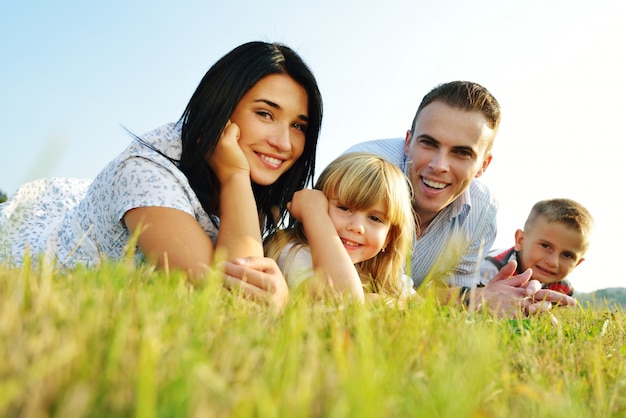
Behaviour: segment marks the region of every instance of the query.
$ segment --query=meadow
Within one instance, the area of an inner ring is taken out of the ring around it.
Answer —
[[[222,289],[219,272],[210,276],[204,289],[191,288],[181,274],[158,272],[121,262],[102,265],[98,270],[78,269],[64,272],[47,268],[12,268],[0,265],[0,417],[522,417],[626,417],[625,316],[621,308],[589,305],[552,310],[559,323],[555,327],[547,316],[514,320],[493,318],[485,312],[471,313],[457,307],[441,306],[427,296],[400,307],[379,302],[363,305],[336,301],[312,302],[296,293],[282,313],[250,301]]]

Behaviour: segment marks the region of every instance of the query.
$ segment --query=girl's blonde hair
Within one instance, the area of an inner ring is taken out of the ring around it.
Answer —
[[[366,292],[382,293],[392,296],[400,296],[400,274],[405,273],[407,257],[411,250],[411,244],[416,232],[416,223],[412,207],[412,191],[410,183],[404,174],[398,167],[375,154],[355,152],[345,154],[337,158],[328,165],[321,174],[314,188],[320,190],[330,199],[336,199],[345,205],[357,210],[369,209],[379,202],[383,202],[387,209],[386,215],[390,225],[385,249],[372,258],[355,264]],[[302,245],[308,245],[302,223],[297,221],[292,229],[279,231],[266,241],[265,251],[267,256],[277,259],[282,249],[289,241]]]

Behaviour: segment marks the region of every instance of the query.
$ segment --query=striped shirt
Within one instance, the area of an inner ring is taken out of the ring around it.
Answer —
[[[442,281],[452,286],[460,286],[475,287],[479,281],[479,269],[482,260],[494,243],[497,231],[497,202],[485,185],[475,178],[467,190],[437,215],[418,239],[414,240],[411,258],[410,272],[415,288],[432,279]],[[396,138],[368,141],[354,145],[344,152],[369,152],[379,155],[398,166],[406,173],[407,166],[404,151],[404,138]]]

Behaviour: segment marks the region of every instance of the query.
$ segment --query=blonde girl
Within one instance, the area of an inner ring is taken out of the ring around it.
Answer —
[[[279,231],[268,238],[265,243],[266,255],[276,260],[292,290],[304,283],[311,295],[316,297],[331,294],[353,297],[362,301],[366,294],[381,294],[393,297],[405,296],[413,292],[410,278],[404,274],[406,260],[416,228],[411,203],[411,192],[410,185],[401,170],[377,155],[366,153],[349,153],[339,157],[329,164],[322,173],[314,189],[304,189],[296,192],[288,206],[291,216],[297,220],[293,228]]]

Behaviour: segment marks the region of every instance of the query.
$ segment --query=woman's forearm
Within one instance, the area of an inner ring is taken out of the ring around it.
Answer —
[[[264,255],[258,214],[249,175],[243,172],[240,174],[234,175],[222,184],[220,199],[220,225],[216,248],[216,251],[226,251],[226,259],[231,260],[242,257],[253,256],[260,257]]]

